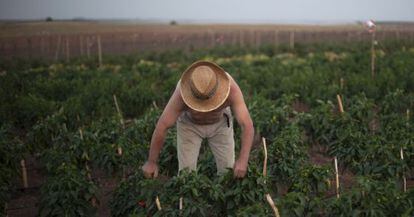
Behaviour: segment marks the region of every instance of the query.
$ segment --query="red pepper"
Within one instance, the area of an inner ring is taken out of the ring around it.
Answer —
[[[144,201],[139,201],[138,200],[137,205],[144,208],[146,207],[146,202]]]

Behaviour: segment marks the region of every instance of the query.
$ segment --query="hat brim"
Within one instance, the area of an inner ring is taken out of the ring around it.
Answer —
[[[196,111],[203,112],[207,112],[212,111],[218,108],[225,102],[229,95],[230,89],[230,80],[226,72],[219,66],[214,63],[207,61],[197,61],[190,66],[184,71],[182,75],[179,83],[180,91],[182,98],[185,104],[190,108]],[[210,68],[215,72],[218,77],[218,86],[216,92],[213,96],[208,99],[202,100],[195,97],[192,92],[189,83],[191,75],[194,69],[200,66],[206,66]]]

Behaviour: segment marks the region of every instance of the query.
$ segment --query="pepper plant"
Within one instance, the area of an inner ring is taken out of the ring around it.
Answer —
[[[143,216],[154,215],[157,210],[155,202],[155,198],[162,190],[162,182],[158,179],[147,179],[142,175],[141,171],[139,171],[130,176],[125,180],[121,182],[117,189],[114,192],[112,199],[110,200],[111,216],[117,217],[126,216]]]
[[[96,213],[96,207],[92,207],[92,200],[96,199],[97,187],[93,182],[87,179],[86,171],[80,170],[74,165],[64,163],[57,168],[56,173],[48,177],[45,184],[41,188],[41,192],[39,206],[39,216],[94,216]]]
[[[292,123],[284,128],[276,139],[268,145],[268,161],[269,175],[273,182],[290,183],[293,177],[299,172],[300,168],[304,165],[308,158],[307,154],[306,147],[303,143],[302,133],[298,124]]]
[[[349,191],[342,194],[339,199],[333,198],[327,203],[326,212],[327,216],[385,216],[410,216],[414,215],[414,200],[412,191],[405,194],[398,188],[396,182],[391,180],[381,181],[376,181],[369,177],[358,177],[356,186]]]

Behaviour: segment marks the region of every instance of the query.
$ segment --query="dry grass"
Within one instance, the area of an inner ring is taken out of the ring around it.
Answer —
[[[323,25],[325,26],[317,25],[254,25],[224,24],[176,25],[173,26],[165,24],[140,24],[124,22],[109,22],[87,21],[78,22],[66,21],[55,21],[53,22],[4,22],[0,23],[0,37],[13,37],[20,36],[43,35],[65,34],[100,33],[150,32],[168,33],[181,32],[219,31],[236,31],[234,30],[269,31],[277,30],[284,31],[314,31],[357,30],[363,28],[358,25],[337,25],[333,26]]]

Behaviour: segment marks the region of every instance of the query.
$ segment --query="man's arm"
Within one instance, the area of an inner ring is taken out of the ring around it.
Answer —
[[[229,97],[232,109],[235,114],[236,119],[242,130],[241,139],[241,148],[239,156],[234,165],[234,176],[238,178],[242,178],[246,175],[248,163],[250,152],[252,146],[254,134],[254,130],[253,123],[244,100],[243,95],[239,87],[235,81],[231,78],[231,88]]]
[[[168,129],[174,125],[179,116],[183,110],[184,106],[180,93],[178,84],[173,94],[160,117],[157,123],[154,131],[152,136],[150,148],[149,155],[147,162],[143,165],[142,169],[146,177],[149,178],[154,176],[154,173],[158,173],[158,166],[157,164],[160,152],[163,146]]]

